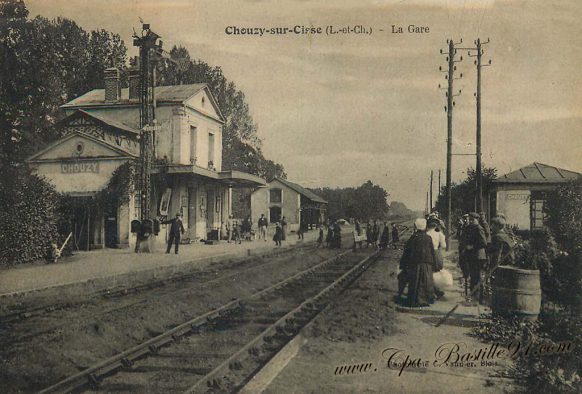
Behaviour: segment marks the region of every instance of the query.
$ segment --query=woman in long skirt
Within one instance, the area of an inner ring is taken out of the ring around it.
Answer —
[[[384,222],[384,225],[380,239],[380,241],[379,245],[380,249],[385,249],[387,246],[389,242],[389,228],[386,222]]]
[[[275,232],[273,238],[274,243],[275,241],[276,246],[281,246],[281,242],[283,233],[282,228],[279,222],[276,223]]]
[[[433,275],[436,265],[436,258],[431,237],[426,234],[426,219],[416,219],[414,224],[415,232],[406,243],[403,255],[401,259],[401,266],[407,275],[408,289],[407,304],[411,307],[427,306],[433,301],[434,293]]]

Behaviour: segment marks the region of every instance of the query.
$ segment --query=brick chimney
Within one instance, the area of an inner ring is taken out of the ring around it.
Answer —
[[[131,67],[129,70],[129,101],[139,101],[140,97],[140,72],[138,67]]]
[[[109,68],[104,71],[105,91],[105,101],[109,103],[117,102],[121,99],[120,73],[117,68],[113,67],[114,68]]]

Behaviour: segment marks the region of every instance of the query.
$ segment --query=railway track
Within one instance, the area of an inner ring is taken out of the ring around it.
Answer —
[[[115,392],[232,392],[237,390],[304,326],[376,260],[380,252],[352,251],[348,250],[262,290],[243,300],[236,299],[173,328],[139,345],[118,354],[45,389],[40,393],[98,391]]]
[[[272,265],[277,262],[273,258],[291,256],[298,253],[309,253],[315,250],[314,242],[310,242],[289,248],[279,250],[260,256],[253,255],[234,259],[235,263],[230,260],[225,264],[219,264],[211,270],[204,270],[172,277],[133,287],[99,292],[94,294],[91,299],[38,306],[15,309],[9,313],[0,315],[2,325],[40,316],[49,313],[75,307],[81,304],[92,302],[97,299],[109,299],[118,298],[133,294],[145,292],[162,287],[170,283],[187,282],[191,285],[206,285],[237,276],[246,272]]]

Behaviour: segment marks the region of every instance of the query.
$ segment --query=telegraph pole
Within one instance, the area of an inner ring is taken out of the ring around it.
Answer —
[[[430,200],[429,209],[429,213],[432,212],[433,202],[433,170],[431,170],[430,181]]]
[[[479,37],[475,42],[476,47],[470,50],[476,50],[476,55],[472,55],[469,52],[469,56],[476,57],[475,63],[477,70],[477,84],[475,96],[476,98],[476,179],[477,183],[476,202],[476,207],[479,212],[483,212],[483,186],[482,163],[481,125],[481,71],[482,67],[491,65],[491,59],[487,65],[482,65],[482,56],[483,54],[482,45],[489,43],[489,39],[485,42],[482,43]]]
[[[447,161],[446,178],[447,218],[447,227],[446,232],[448,237],[450,236],[452,217],[451,175],[452,171],[452,117],[455,104],[453,97],[461,93],[460,89],[458,94],[454,95],[453,90],[454,72],[456,69],[455,63],[461,61],[462,61],[462,56],[459,61],[455,61],[455,55],[456,53],[455,44],[452,39],[448,39],[448,52],[443,52],[441,48],[440,54],[447,54],[448,67],[447,71],[442,70],[442,67],[439,67],[439,71],[447,73],[445,78],[449,82],[446,89],[447,105],[444,107],[447,114]],[[449,243],[447,243],[447,250],[449,250]],[[459,42],[462,43],[462,38]],[[462,79],[462,74],[459,75]]]
[[[429,192],[427,191],[426,197],[425,210],[425,214],[429,214]]]
[[[439,169],[438,176],[438,198],[440,198],[441,194],[441,169]]]

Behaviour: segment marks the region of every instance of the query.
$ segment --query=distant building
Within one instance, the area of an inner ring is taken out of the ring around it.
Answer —
[[[554,190],[559,185],[581,178],[582,174],[539,163],[534,163],[499,177],[493,181],[493,188],[496,199],[496,214],[502,213],[506,216],[508,225],[517,225],[520,230],[539,230],[544,228],[544,214],[543,210],[547,192]]]
[[[226,218],[231,211],[231,187],[265,187],[265,181],[253,175],[235,171],[222,171],[222,133],[225,120],[206,83],[175,86],[155,87],[155,118],[160,128],[154,136],[154,165],[152,171],[151,217],[172,216],[181,211],[188,236],[192,239],[218,235]],[[122,164],[139,156],[139,122],[140,116],[139,93],[139,74],[130,72],[129,88],[120,89],[118,69],[112,68],[105,71],[105,89],[93,90],[63,105],[67,117],[56,125],[65,136],[28,159],[28,164],[36,173],[46,176],[56,187],[57,191],[88,200],[107,185],[114,171]],[[86,249],[106,247],[126,247],[135,242],[135,234],[130,234],[130,221],[140,216],[140,196],[133,195],[129,204],[117,207],[108,212],[80,211],[74,224],[76,242]],[[157,240],[163,242],[166,234],[163,230]]]
[[[256,223],[261,214],[265,214],[270,224],[281,220],[284,215],[288,224],[289,231],[296,231],[301,223],[312,227],[324,222],[327,214],[327,201],[314,193],[297,184],[281,178],[275,178],[267,184],[267,188],[260,188],[254,191],[251,195],[251,213],[253,222]]]

